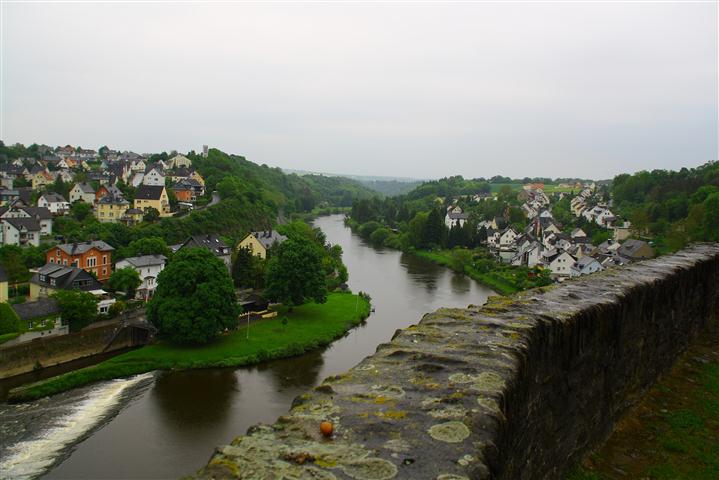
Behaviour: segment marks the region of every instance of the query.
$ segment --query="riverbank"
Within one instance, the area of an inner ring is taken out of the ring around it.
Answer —
[[[611,436],[603,446],[585,460],[580,468],[568,476],[566,480],[617,480],[627,478],[649,478],[659,480],[692,479],[719,479],[719,346],[719,334],[707,334],[684,354],[669,373],[656,384],[643,398],[617,425]]]
[[[331,293],[324,304],[311,303],[297,307],[290,314],[284,311],[276,318],[258,321],[219,338],[208,345],[197,347],[176,346],[162,343],[153,344],[118,356],[94,366],[85,368],[13,390],[8,398],[12,403],[32,400],[98,381],[130,376],[155,370],[188,369],[220,367],[233,367],[251,365],[265,361],[299,355],[329,344],[368,317],[370,312],[370,302],[363,297],[348,293]]]

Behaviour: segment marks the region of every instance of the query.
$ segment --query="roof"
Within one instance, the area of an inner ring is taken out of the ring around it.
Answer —
[[[122,260],[118,262],[118,265],[122,263],[122,262],[126,262],[133,266],[138,268],[151,266],[156,265],[164,264],[167,259],[164,255],[155,254],[153,255],[145,255],[133,257],[129,257]]]
[[[160,200],[162,193],[165,189],[164,185],[148,185],[142,184],[137,190],[135,195],[135,199]]]
[[[281,243],[288,239],[287,237],[278,233],[279,232],[272,230],[267,231],[256,231],[251,233],[262,245],[265,249],[269,249],[271,247],[276,243]]]
[[[43,198],[48,202],[51,203],[67,203],[66,199],[61,195],[56,193],[48,192],[50,193],[45,193],[40,197]]]
[[[39,298],[37,301],[11,305],[13,309],[17,314],[20,319],[26,321],[36,318],[59,314],[60,312],[60,308],[56,299],[52,298]]]
[[[621,245],[619,250],[622,255],[627,256],[632,256],[638,252],[642,247],[648,246],[647,242],[639,240],[631,239],[626,239]]]
[[[133,208],[126,210],[125,214],[144,214],[144,212],[140,209],[134,208]]]
[[[451,211],[447,213],[447,217],[451,219],[462,220],[467,220],[469,217],[469,215],[465,213],[455,213]]]
[[[579,269],[583,268],[594,262],[598,263],[597,260],[589,256],[585,256],[581,258],[575,263],[575,268]]]
[[[83,182],[75,185],[76,188],[78,188],[84,193],[94,194],[95,192],[91,185],[85,182]]]
[[[6,206],[0,208],[0,216],[12,209],[13,211],[22,210],[28,215],[38,220],[44,220],[53,218],[51,212],[45,207],[31,207],[13,204],[10,207]]]
[[[108,195],[104,195],[106,196],[101,197],[99,201],[97,202],[100,204],[118,204],[129,205],[129,202],[120,196]]]
[[[112,251],[115,249],[104,241],[87,241],[82,243],[62,244],[55,247],[62,250],[69,255],[78,255],[83,254],[90,250],[94,248],[101,251]]]
[[[41,230],[41,227],[39,223],[35,218],[27,217],[20,217],[16,218],[5,218],[4,221],[13,226],[16,230],[20,230],[24,229],[31,232],[37,232]]]
[[[218,256],[230,255],[230,249],[216,234],[206,234],[204,235],[196,235],[189,238],[178,247],[178,250],[184,248],[204,248],[208,249]]]
[[[54,288],[65,289],[78,288],[84,291],[92,290],[103,287],[94,277],[84,270],[80,268],[69,266],[62,266],[58,264],[49,263],[39,268],[37,273],[33,275],[31,282],[46,285],[50,284],[50,280],[54,279],[55,283]],[[46,281],[40,281],[40,276],[46,276]],[[75,282],[83,282],[84,285],[76,285]]]

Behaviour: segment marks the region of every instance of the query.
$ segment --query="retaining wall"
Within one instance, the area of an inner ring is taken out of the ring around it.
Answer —
[[[719,316],[719,245],[697,245],[676,254],[569,281],[560,286],[534,290],[510,297],[493,297],[486,306],[439,310],[424,317],[419,324],[398,332],[392,341],[345,374],[326,379],[322,385],[295,400],[291,412],[272,425],[255,426],[228,445],[219,448],[197,478],[395,479],[532,479],[561,478],[585,453],[605,440],[624,411],[671,366],[678,354],[706,329],[717,327]],[[336,428],[332,439],[322,438],[318,423],[330,419]]]

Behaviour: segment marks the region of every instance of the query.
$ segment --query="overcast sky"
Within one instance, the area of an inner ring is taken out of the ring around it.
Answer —
[[[119,3],[2,4],[2,140],[8,143],[70,144],[96,148],[102,145],[141,152],[200,150],[203,144],[246,156],[251,161],[286,168],[343,173],[431,178],[457,174],[472,177],[497,175],[608,178],[620,172],[699,165],[718,156],[718,118],[717,3],[574,3],[375,4],[217,4]]]

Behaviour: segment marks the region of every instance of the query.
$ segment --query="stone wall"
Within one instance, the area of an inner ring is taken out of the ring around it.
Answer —
[[[6,378],[32,371],[37,368],[52,366],[98,354],[103,352],[107,344],[120,326],[122,322],[114,322],[100,327],[86,329],[79,332],[56,336],[41,338],[4,348],[0,348],[0,378]],[[134,346],[130,328],[124,328],[117,336],[108,350],[112,351]]]
[[[197,478],[390,479],[532,479],[561,478],[584,454],[607,438],[619,417],[673,362],[677,355],[698,335],[719,323],[719,245],[698,245],[676,254],[569,281],[560,286],[530,291],[511,297],[492,297],[486,306],[439,310],[424,317],[419,324],[398,332],[389,344],[380,345],[375,353],[345,374],[326,379],[322,385],[296,399],[290,413],[271,426],[252,427],[247,434],[218,449]],[[336,429],[332,439],[323,438],[319,431],[320,421],[330,420]]]

